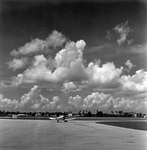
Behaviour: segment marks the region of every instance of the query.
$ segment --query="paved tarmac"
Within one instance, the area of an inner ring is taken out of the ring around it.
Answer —
[[[24,120],[0,119],[0,150],[147,150],[147,143],[146,145],[147,138],[147,131],[136,130],[110,126],[101,124],[96,124],[95,121],[80,121],[74,120],[66,123],[62,122],[57,123],[56,121],[44,120]]]

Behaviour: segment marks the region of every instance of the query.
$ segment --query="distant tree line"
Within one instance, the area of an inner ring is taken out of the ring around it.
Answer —
[[[58,116],[62,115],[67,116],[68,114],[72,114],[73,116],[82,117],[144,117],[147,115],[145,114],[132,112],[116,111],[111,111],[111,113],[105,113],[102,111],[98,111],[97,109],[96,113],[93,113],[89,110],[79,110],[79,112],[77,113],[73,113],[72,111],[64,112],[47,112],[49,111],[43,112],[24,112],[14,111],[10,111],[0,110],[0,116],[7,116],[12,117],[12,115],[23,115],[27,117],[45,117],[56,116],[54,115]]]
[[[86,111],[88,110],[84,111],[85,110],[81,111],[81,109],[78,114],[79,116],[84,117],[143,117],[147,115],[145,114],[132,112],[128,112],[118,111],[111,111],[111,113],[104,113],[103,111],[99,111],[97,110],[95,114],[91,113],[91,111]]]

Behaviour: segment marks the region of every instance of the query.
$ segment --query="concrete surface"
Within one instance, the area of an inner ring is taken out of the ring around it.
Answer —
[[[147,150],[147,143],[146,145],[147,138],[147,131],[143,131],[110,126],[101,124],[96,124],[95,121],[72,121],[65,123],[64,122],[58,123],[56,121],[42,120],[6,120],[0,119],[0,150],[57,150]]]

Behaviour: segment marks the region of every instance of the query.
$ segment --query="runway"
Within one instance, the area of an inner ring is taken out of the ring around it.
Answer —
[[[65,123],[64,122],[58,123],[56,121],[42,120],[24,120],[0,119],[0,150],[146,150],[147,146],[146,142],[147,140],[147,131],[128,129],[118,127],[114,127],[107,125],[100,124],[96,124],[95,121],[78,121],[76,120]]]

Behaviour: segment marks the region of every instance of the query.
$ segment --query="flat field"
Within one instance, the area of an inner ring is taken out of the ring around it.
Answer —
[[[46,120],[34,120],[4,119],[0,119],[0,150],[147,150],[147,143],[146,145],[147,138],[147,131],[139,130],[129,129],[101,124],[96,124],[97,120],[86,121],[80,120],[73,120],[69,122],[65,123],[61,121],[61,122],[57,123],[56,121]]]

